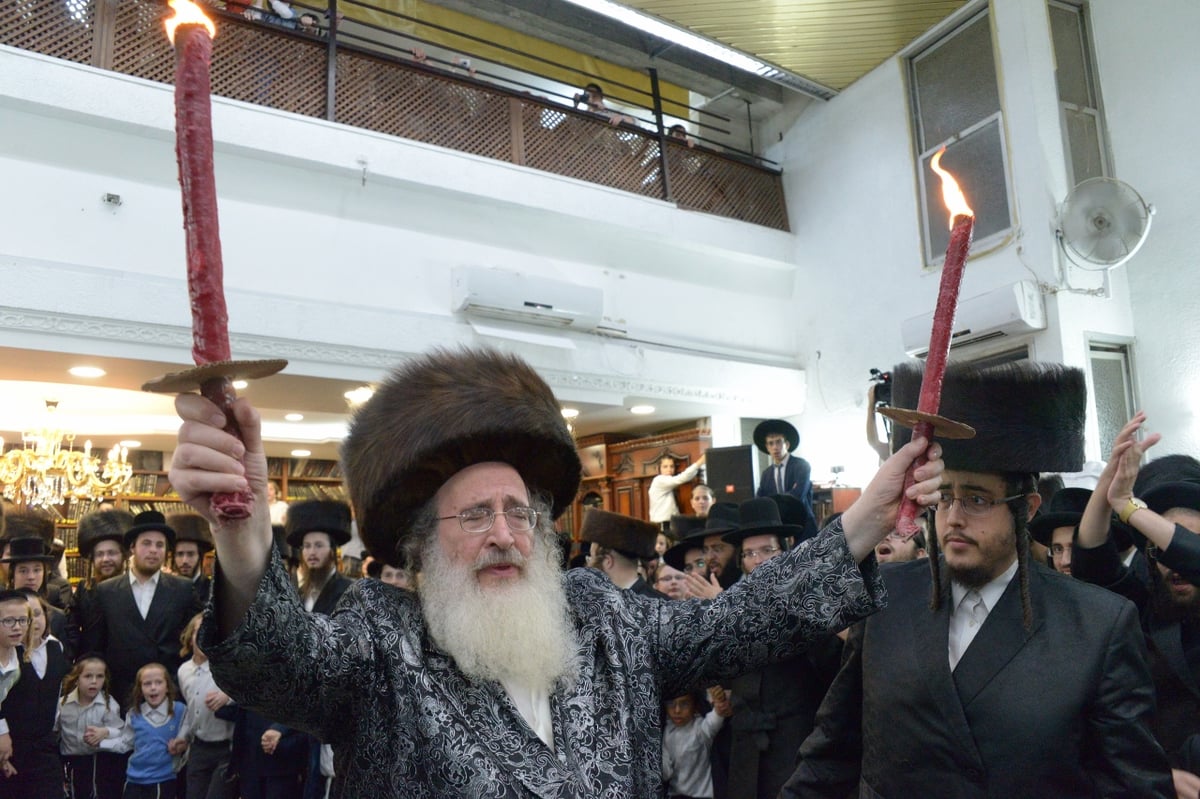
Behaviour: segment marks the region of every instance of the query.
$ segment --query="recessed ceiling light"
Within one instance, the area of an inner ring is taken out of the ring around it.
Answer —
[[[248,387],[248,381],[244,380],[233,380],[232,383],[232,387],[237,390],[242,390]]]
[[[561,413],[564,419],[573,419],[577,418],[580,414],[580,410],[573,408],[562,408]]]
[[[101,368],[93,366],[75,366],[68,370],[71,375],[82,378],[98,378],[106,375],[106,371]]]
[[[311,451],[304,449],[296,449],[291,451],[291,456],[296,457],[307,457],[311,455]]]
[[[654,413],[656,409],[651,405],[634,405],[629,410],[632,414],[639,415],[646,415]]]
[[[284,419],[290,422],[296,422],[300,421],[304,419],[304,415],[300,413],[293,412],[285,414]]]
[[[138,448],[142,446],[142,442],[138,440],[123,440],[119,442],[119,446],[129,449],[134,449]]]
[[[357,406],[369,400],[373,395],[374,389],[369,386],[361,386],[352,390],[345,392],[344,396],[351,405]]]

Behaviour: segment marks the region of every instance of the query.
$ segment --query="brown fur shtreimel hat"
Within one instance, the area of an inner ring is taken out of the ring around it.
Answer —
[[[507,462],[519,473],[530,490],[549,494],[555,518],[573,502],[581,476],[581,463],[557,401],[549,387],[528,363],[517,357],[492,350],[465,349],[453,351],[438,350],[412,360],[396,370],[355,415],[340,453],[361,539],[374,557],[396,566],[396,544],[408,534],[415,514],[453,474],[471,465],[487,462]]]
[[[108,509],[89,513],[80,519],[78,527],[78,549],[81,556],[90,559],[97,544],[105,540],[115,541],[123,547],[125,532],[134,525],[134,515],[126,510],[118,509]]]
[[[591,508],[584,515],[580,532],[581,540],[593,542],[638,559],[649,559],[658,556],[655,548],[658,534],[662,531],[660,526],[636,518],[597,508]]]

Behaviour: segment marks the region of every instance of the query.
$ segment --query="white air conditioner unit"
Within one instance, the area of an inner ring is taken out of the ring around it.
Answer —
[[[1020,281],[959,302],[951,342],[951,349],[1025,335],[1045,329],[1047,325],[1043,298],[1037,284],[1031,281]],[[902,321],[902,336],[904,348],[909,356],[925,357],[928,351],[933,315],[933,311]]]
[[[452,269],[452,309],[473,316],[580,331],[593,331],[602,326],[604,290],[537,276],[487,267],[463,266]]]

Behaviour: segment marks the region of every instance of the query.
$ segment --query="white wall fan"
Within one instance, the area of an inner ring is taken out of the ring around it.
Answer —
[[[1108,271],[1127,262],[1137,253],[1148,235],[1155,209],[1145,201],[1135,189],[1120,180],[1104,177],[1096,177],[1081,182],[1069,193],[1059,209],[1057,237],[1066,257],[1078,267],[1092,271]]]

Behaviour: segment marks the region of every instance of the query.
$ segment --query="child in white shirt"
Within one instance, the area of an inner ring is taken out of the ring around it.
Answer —
[[[668,795],[674,799],[712,799],[713,791],[710,763],[710,751],[713,739],[731,712],[728,699],[722,695],[713,708],[706,716],[699,715],[704,696],[698,691],[666,701],[665,706],[669,721],[664,732],[663,751],[663,780],[668,783]]]
[[[120,799],[124,781],[124,762],[117,749],[101,752],[100,741],[119,738],[123,725],[119,704],[109,693],[110,677],[106,662],[96,655],[79,660],[64,680],[54,728],[60,739],[60,752],[67,767],[70,799]]]

